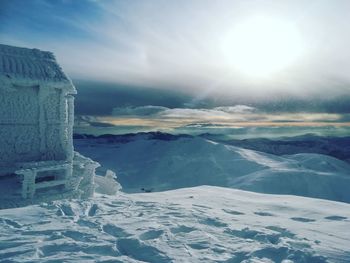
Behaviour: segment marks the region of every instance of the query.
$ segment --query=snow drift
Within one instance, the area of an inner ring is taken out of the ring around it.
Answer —
[[[350,262],[349,246],[350,242],[348,231],[350,224],[350,204],[301,197],[260,194],[225,188],[201,186],[202,187],[147,194],[120,194],[116,196],[97,195],[92,200],[56,201],[28,207],[0,211],[0,261],[7,262],[164,262],[251,262],[315,263],[334,262]]]
[[[278,156],[223,144],[196,137],[188,137],[150,138],[145,135],[140,135],[120,141],[116,141],[111,137],[105,136],[100,138],[76,139],[75,146],[79,151],[97,161],[106,168],[116,171],[119,180],[125,192],[140,192],[141,187],[153,191],[160,191],[202,185],[212,185],[243,189],[266,193],[299,195],[346,202],[350,202],[350,164],[326,155],[318,154],[302,154]]]

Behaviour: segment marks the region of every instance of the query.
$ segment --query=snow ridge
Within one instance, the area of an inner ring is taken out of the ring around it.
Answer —
[[[350,202],[350,164],[326,155],[309,153],[279,156],[233,146],[196,137],[182,137],[175,140],[149,139],[144,136],[126,141],[118,140],[114,141],[107,138],[98,138],[76,139],[75,146],[79,151],[100,163],[104,168],[114,170],[125,192],[140,192],[142,188],[160,191],[202,185],[210,185],[228,187],[265,193],[296,195],[346,202]]]

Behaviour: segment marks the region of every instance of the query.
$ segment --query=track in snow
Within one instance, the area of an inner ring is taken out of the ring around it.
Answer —
[[[0,259],[6,262],[73,262],[81,261],[88,262],[271,262],[314,262],[350,262],[350,238],[347,233],[350,226],[350,205],[347,204],[300,197],[258,194],[237,190],[204,186],[159,193],[143,194],[121,194],[117,196],[97,196],[89,201],[61,201],[35,206],[0,211]]]

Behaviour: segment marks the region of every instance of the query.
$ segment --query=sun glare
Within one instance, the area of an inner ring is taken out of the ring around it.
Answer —
[[[248,76],[261,77],[265,77],[284,69],[293,63],[302,53],[302,43],[300,35],[296,27],[292,24],[282,20],[264,17],[255,17],[237,24],[226,37],[224,41],[224,54],[228,61],[228,63],[238,71]]]

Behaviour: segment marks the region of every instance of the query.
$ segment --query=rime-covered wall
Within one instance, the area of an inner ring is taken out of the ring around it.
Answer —
[[[94,173],[97,164],[88,158],[74,156],[73,147],[74,95],[76,90],[70,79],[64,73],[52,53],[33,49],[14,47],[0,44],[0,185],[6,185],[10,180],[14,186],[12,194],[0,193],[0,209],[14,205],[23,205],[35,202],[66,198],[90,197],[93,193],[94,187],[93,181]],[[20,198],[17,194],[20,189],[21,193]],[[73,163],[75,168],[73,172]]]
[[[68,111],[65,96],[61,95],[65,92],[56,88],[46,89],[42,88],[40,91],[40,117],[39,124],[41,132],[41,137],[42,160],[62,160],[66,159],[66,149],[67,145],[66,143],[67,139],[66,138],[67,134],[66,129],[68,129],[67,112]]]
[[[35,49],[16,47],[0,44],[0,175],[13,172],[21,163],[43,161],[72,161],[73,157],[72,131],[73,127],[73,96],[76,92],[75,88],[58,63],[52,53]]]
[[[72,130],[72,124],[68,115],[72,110],[68,110],[67,91],[44,85],[24,86],[7,85],[0,88],[0,166],[9,167],[18,162],[42,161],[47,160],[64,160],[68,158],[72,155],[72,147],[70,138]]]
[[[21,88],[19,87],[9,86],[9,87],[0,87],[0,147],[1,151],[0,158],[0,163],[5,163],[5,164],[22,160],[34,160],[40,158],[40,151],[39,128],[38,124],[39,118],[39,106],[38,99],[39,87],[37,86]]]

